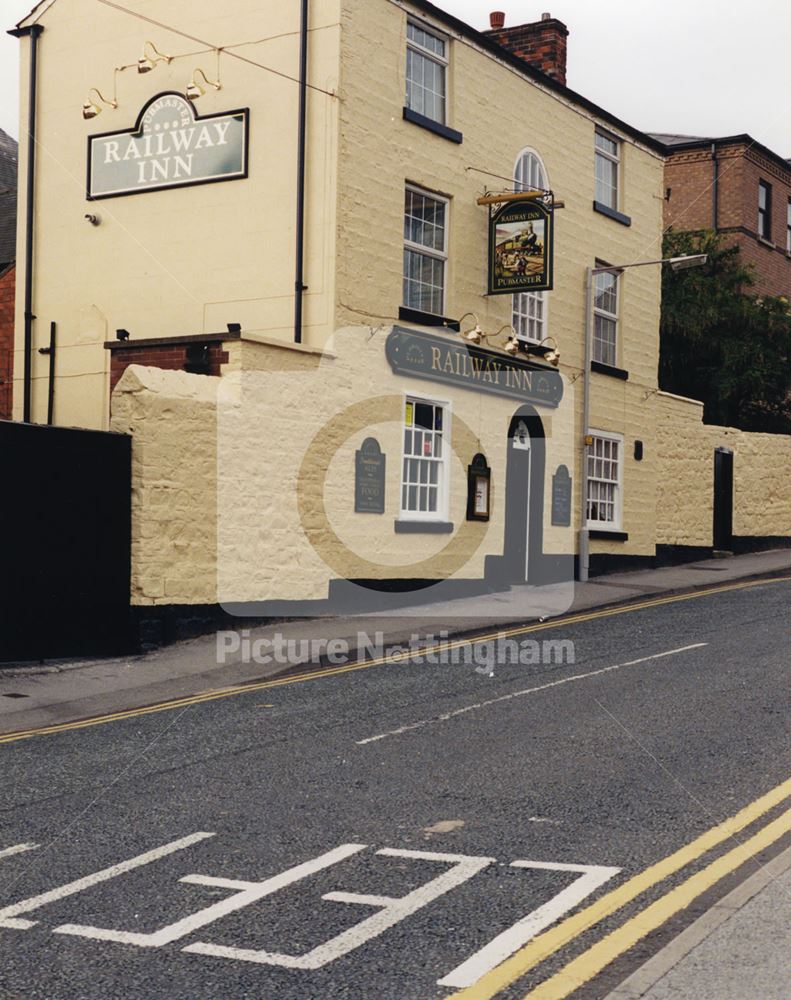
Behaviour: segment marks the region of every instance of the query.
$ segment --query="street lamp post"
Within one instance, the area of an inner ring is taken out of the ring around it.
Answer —
[[[625,269],[653,265],[669,264],[674,271],[701,266],[707,262],[708,254],[695,254],[615,266],[587,267],[586,272],[586,294],[584,344],[582,439],[581,456],[581,484],[579,546],[579,564],[578,577],[581,583],[589,579],[589,533],[587,513],[588,481],[587,459],[588,455],[588,440],[591,434],[590,423],[590,384],[594,315],[593,307],[594,299],[594,283],[596,275],[603,273],[619,273]]]

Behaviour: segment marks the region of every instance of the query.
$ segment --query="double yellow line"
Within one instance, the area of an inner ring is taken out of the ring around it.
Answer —
[[[166,711],[171,711],[239,695],[341,675],[383,665],[397,664],[412,659],[417,654],[412,649],[384,657],[357,661],[346,665],[322,669],[214,690],[150,705],[70,722],[56,724],[0,735],[0,744],[8,744],[33,737],[54,734],[92,727]],[[667,596],[590,612],[584,612],[530,625],[470,636],[451,642],[442,642],[426,647],[420,651],[424,655],[503,638],[512,638],[532,633],[634,612],[658,606],[691,600],[731,591],[791,581],[791,576],[750,580],[721,586],[705,588],[692,593]]]
[[[791,796],[790,778],[756,800],[735,815],[601,897],[580,911],[536,937],[507,960],[469,987],[451,995],[452,1000],[490,1000],[587,931],[675,873],[738,834]],[[642,939],[731,873],[791,831],[791,808],[749,838],[686,879],[601,939],[527,994],[523,1000],[563,1000],[588,982]]]

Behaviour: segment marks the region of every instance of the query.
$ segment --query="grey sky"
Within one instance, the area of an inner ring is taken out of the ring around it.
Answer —
[[[487,27],[491,9],[505,10],[507,26],[538,19],[546,9],[570,28],[568,72],[569,86],[642,130],[723,135],[747,132],[783,156],[791,156],[791,122],[785,100],[791,89],[791,61],[788,57],[788,43],[791,36],[791,6],[787,0],[753,0],[749,8],[716,0],[555,0],[502,0],[442,0],[438,5],[479,29]],[[17,41],[6,35],[0,36],[0,127],[18,137],[18,90]],[[33,7],[33,0],[0,0],[3,28],[11,27]],[[138,0],[128,0],[130,7],[138,6]],[[81,0],[88,6],[96,0]]]

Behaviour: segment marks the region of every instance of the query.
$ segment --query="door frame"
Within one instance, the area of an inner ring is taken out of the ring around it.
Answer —
[[[516,583],[525,583],[541,577],[541,563],[543,559],[543,527],[546,450],[543,424],[533,406],[523,405],[512,416],[508,426],[506,467],[503,563],[510,581]],[[525,470],[518,468],[519,459],[515,457],[523,450],[513,446],[514,435],[520,423],[526,424],[529,437],[528,462],[525,487]]]

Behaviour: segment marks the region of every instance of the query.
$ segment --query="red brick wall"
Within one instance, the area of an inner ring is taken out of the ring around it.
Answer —
[[[169,370],[184,370],[187,363],[187,350],[190,345],[185,343],[175,343],[173,344],[155,345],[113,349],[111,357],[110,380],[110,390],[113,390],[127,367],[133,364]],[[220,366],[228,362],[228,352],[223,350],[222,342],[209,343],[210,374],[220,376]]]
[[[0,419],[10,419],[12,415],[14,325],[15,293],[15,266],[11,267],[0,275]]]
[[[791,197],[791,168],[785,170],[778,164],[742,144],[717,148],[719,171],[717,226],[726,239],[739,244],[744,262],[754,267],[756,281],[752,291],[758,294],[791,296],[791,260],[786,251],[787,206]],[[681,150],[671,154],[665,165],[665,187],[672,190],[665,203],[664,223],[680,230],[713,228],[713,166],[711,149]],[[758,239],[758,180],[766,180],[772,187],[772,226],[770,246]]]
[[[484,33],[514,54],[564,85],[566,80],[567,42],[568,30],[565,24],[553,18],[502,29],[494,29]]]

